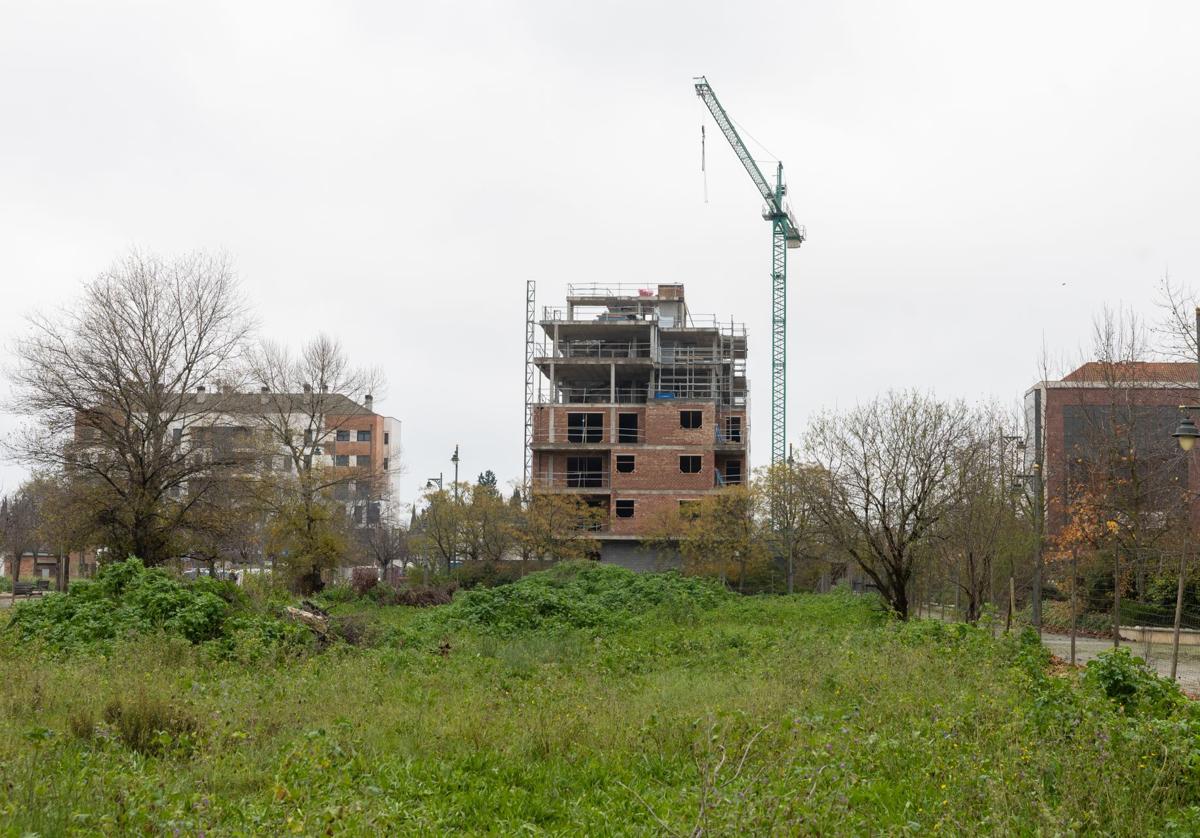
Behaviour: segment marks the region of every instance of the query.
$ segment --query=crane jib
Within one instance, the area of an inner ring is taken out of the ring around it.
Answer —
[[[694,79],[696,95],[703,101],[766,203],[762,217],[772,223],[772,276],[771,465],[784,462],[786,454],[786,347],[787,339],[786,316],[786,291],[787,249],[799,247],[806,237],[806,230],[797,224],[784,201],[783,163],[777,163],[775,187],[768,182],[747,148],[705,77]]]

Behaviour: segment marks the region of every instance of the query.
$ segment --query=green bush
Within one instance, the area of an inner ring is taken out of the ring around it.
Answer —
[[[616,566],[587,561],[566,563],[528,576],[515,583],[491,588],[478,588],[460,593],[450,605],[432,612],[431,617],[435,624],[458,625],[505,634],[539,630],[588,629],[610,630],[633,622],[659,606],[684,600],[702,608],[711,607],[732,597],[714,581],[682,576],[676,573],[638,574]]]
[[[1087,663],[1083,679],[1085,683],[1098,687],[1108,698],[1122,706],[1128,712],[1138,712],[1156,717],[1167,717],[1189,703],[1175,683],[1159,676],[1151,670],[1143,659],[1132,655],[1127,648],[1118,648],[1100,655]]]
[[[197,643],[229,639],[232,633],[250,628],[262,634],[277,633],[281,638],[295,635],[277,619],[242,615],[243,597],[232,583],[203,578],[191,583],[180,582],[159,569],[147,569],[136,557],[104,566],[93,581],[74,584],[66,594],[54,593],[14,607],[8,629],[24,641],[40,641],[52,649],[70,651],[131,636],[159,632]]]

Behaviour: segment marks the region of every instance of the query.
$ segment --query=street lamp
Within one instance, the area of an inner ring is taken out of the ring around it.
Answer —
[[[459,496],[459,464],[460,460],[459,455],[459,447],[456,443],[455,451],[451,458],[451,461],[454,465],[455,470],[454,481],[454,493],[455,501],[458,502]]]
[[[1185,416],[1180,423],[1172,435],[1178,442],[1181,449],[1186,452],[1192,450],[1197,439],[1200,438],[1200,430],[1190,418]]]
[[[427,480],[426,488],[429,489],[436,485],[439,491],[443,490],[443,475],[440,474],[436,477],[432,477]]]
[[[1181,546],[1177,583],[1177,591],[1173,629],[1172,653],[1170,676],[1173,682],[1176,678],[1185,582],[1187,549]],[[1190,453],[1200,435],[1200,431],[1190,417],[1185,414],[1172,436],[1177,440],[1182,451]],[[1192,535],[1192,524],[1187,491],[1183,497],[1183,526],[1186,533]],[[1197,366],[1198,382],[1200,384],[1200,305],[1195,309],[1196,325]],[[1180,410],[1197,409],[1196,405],[1180,405]]]

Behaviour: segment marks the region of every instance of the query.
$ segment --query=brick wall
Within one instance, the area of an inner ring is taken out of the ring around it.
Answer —
[[[1164,385],[1163,387],[1097,388],[1071,388],[1049,387],[1045,393],[1044,433],[1045,481],[1044,488],[1047,506],[1046,529],[1048,537],[1054,537],[1063,526],[1070,487],[1071,461],[1079,452],[1072,453],[1072,448],[1086,442],[1086,434],[1082,434],[1079,427],[1081,408],[1101,409],[1118,405],[1118,410],[1129,410],[1132,405],[1139,411],[1137,421],[1145,426],[1138,428],[1138,435],[1145,437],[1145,445],[1162,454],[1174,455],[1177,445],[1170,436],[1181,415],[1177,406],[1184,403],[1196,403],[1196,390]],[[1188,487],[1200,487],[1200,456],[1194,452],[1185,458],[1180,451],[1179,469],[1186,470]],[[1192,508],[1193,520],[1200,520],[1200,500]]]

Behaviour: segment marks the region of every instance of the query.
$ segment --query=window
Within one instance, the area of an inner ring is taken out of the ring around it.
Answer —
[[[313,441],[313,430],[310,428],[304,431],[304,445],[310,445]]]
[[[380,516],[381,508],[379,502],[372,502],[366,507],[367,521],[368,525],[376,525],[380,523]]]
[[[619,499],[615,501],[615,512],[617,518],[630,518],[634,517],[635,501],[630,499]]]
[[[390,433],[385,431],[384,435],[384,439],[383,441],[385,446],[390,445]]]
[[[598,443],[602,441],[603,413],[567,413],[567,441],[575,443]]]
[[[332,492],[334,500],[344,501],[348,500],[350,496],[350,489],[348,484],[344,483],[338,483],[333,486]]]
[[[738,416],[732,416],[726,418],[726,437],[729,442],[739,443],[742,441],[742,418]]]
[[[358,430],[356,442],[371,442],[371,430]]]
[[[387,457],[383,458],[383,470],[386,471],[389,469],[389,459],[390,458]]]
[[[682,410],[680,413],[680,427],[686,429],[698,429],[702,427],[702,412],[698,410]]]
[[[618,442],[625,443],[635,443],[639,441],[639,417],[637,413],[620,413],[618,416]]]
[[[356,465],[361,468],[370,468],[372,464],[371,455],[357,455],[356,460]]]
[[[635,469],[635,455],[615,455],[616,471],[623,473],[632,473]]]
[[[364,521],[365,508],[361,505],[356,505],[354,508],[354,523],[361,525]]]
[[[335,455],[334,460],[334,466],[349,466],[349,455]]]
[[[367,498],[370,493],[371,486],[369,481],[356,481],[354,484],[354,488],[355,496],[361,498]]]
[[[602,458],[598,456],[590,456],[586,457],[567,457],[567,466],[566,483],[569,488],[596,488],[604,486],[604,476]]]
[[[701,470],[702,457],[697,455],[685,455],[679,457],[679,464],[680,472],[690,474],[699,473]]]
[[[173,442],[175,446],[180,446],[182,442],[183,428],[174,428],[172,431]]]
[[[336,442],[350,442],[350,434],[349,430],[336,430]]]

